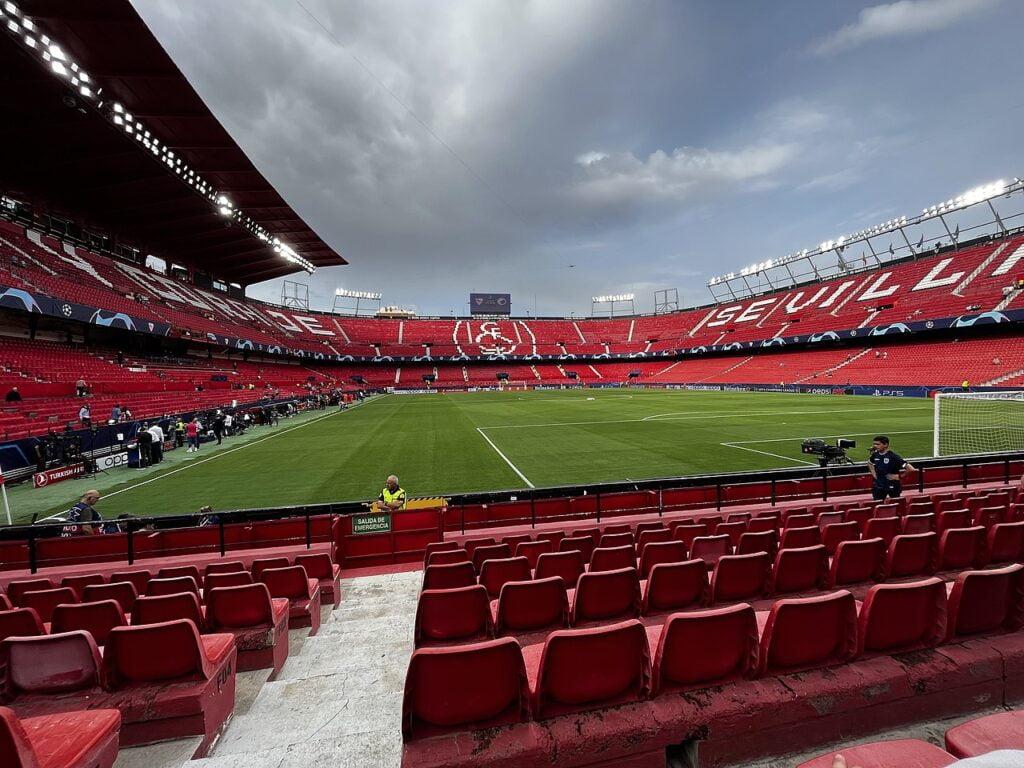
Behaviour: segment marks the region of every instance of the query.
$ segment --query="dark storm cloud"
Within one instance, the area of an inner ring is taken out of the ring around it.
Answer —
[[[204,99],[261,170],[313,227],[352,264],[319,272],[309,279],[315,305],[328,306],[335,286],[384,291],[386,300],[430,313],[464,312],[469,290],[511,291],[516,312],[585,313],[591,294],[636,290],[641,310],[649,311],[654,288],[679,287],[687,302],[705,301],[708,276],[822,240],[858,211],[908,211],[1004,172],[1020,156],[1007,126],[969,117],[995,108],[1022,84],[1016,68],[993,68],[1000,41],[1021,11],[986,0],[965,1],[976,13],[950,11],[947,0],[909,0],[860,10],[838,5],[592,1],[303,2],[337,42],[293,0],[138,0],[137,8]],[[278,298],[279,282],[251,288],[253,296]],[[953,45],[963,60],[951,63],[940,46]],[[924,40],[899,25],[924,27]],[[901,46],[881,48],[896,35]],[[859,55],[872,44],[870,61]]]

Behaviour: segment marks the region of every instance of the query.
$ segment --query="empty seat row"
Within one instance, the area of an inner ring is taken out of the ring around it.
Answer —
[[[8,768],[111,768],[117,758],[121,716],[117,709],[100,709],[67,712],[22,719],[10,708],[0,706],[0,764]]]

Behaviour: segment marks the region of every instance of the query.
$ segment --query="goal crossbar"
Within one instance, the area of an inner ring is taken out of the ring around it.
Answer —
[[[959,392],[937,393],[934,398],[933,456],[943,456],[1018,450],[1024,449],[1024,390],[1004,390],[988,392]]]

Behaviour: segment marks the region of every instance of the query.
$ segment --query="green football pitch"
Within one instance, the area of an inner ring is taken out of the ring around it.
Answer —
[[[220,510],[375,498],[389,473],[396,473],[410,496],[601,482],[810,465],[816,463],[798,450],[802,439],[849,437],[859,443],[849,454],[856,462],[865,462],[872,435],[889,433],[894,450],[909,458],[931,454],[933,405],[931,400],[782,394],[646,390],[570,390],[461,393],[378,397],[346,411],[315,412],[214,445],[205,444],[200,452],[170,451],[163,465],[145,470],[116,470],[93,479],[79,479],[36,490],[25,484],[9,491],[16,521],[63,511],[88,487],[98,487],[105,495],[98,508],[107,519],[120,514],[155,515],[193,512],[206,503]]]

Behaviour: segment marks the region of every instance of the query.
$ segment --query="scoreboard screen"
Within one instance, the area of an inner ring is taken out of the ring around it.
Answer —
[[[510,294],[486,293],[470,293],[470,313],[473,315],[479,314],[492,315],[510,315],[511,311],[511,301]]]

